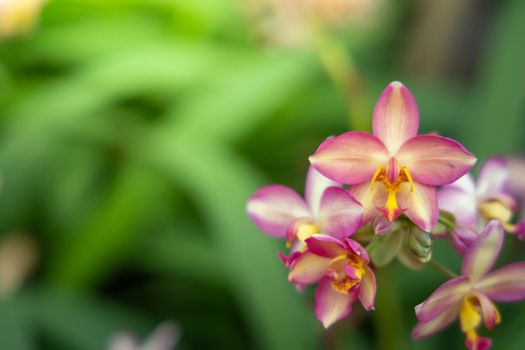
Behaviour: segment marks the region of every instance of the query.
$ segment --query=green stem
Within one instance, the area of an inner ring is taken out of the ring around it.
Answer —
[[[441,215],[440,215],[438,219],[438,222],[446,227],[450,229],[454,229],[456,226],[456,224],[452,221],[448,219]]]
[[[427,264],[437,272],[448,279],[458,277],[458,275],[449,269],[434,260],[430,260]]]
[[[312,22],[311,27],[312,37],[316,51],[323,66],[331,79],[342,93],[345,102],[347,106],[349,123],[352,129],[365,130],[370,130],[369,108],[364,87],[358,71],[351,57],[340,41],[328,34],[320,24]]]

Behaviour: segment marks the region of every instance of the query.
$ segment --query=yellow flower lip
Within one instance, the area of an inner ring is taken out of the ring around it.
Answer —
[[[395,178],[393,180],[392,171],[389,172],[385,166],[379,166],[375,173],[370,184],[370,188],[372,189],[375,182],[381,182],[385,187],[388,195],[384,208],[376,208],[381,211],[389,221],[393,221],[406,210],[399,208],[397,200],[397,194],[402,183],[409,183],[411,193],[414,189],[414,183],[410,172],[407,167],[402,167]],[[395,169],[395,161],[393,161],[394,165]]]

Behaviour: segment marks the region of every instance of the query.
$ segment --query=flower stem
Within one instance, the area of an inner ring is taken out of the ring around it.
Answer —
[[[437,272],[448,279],[458,277],[458,275],[446,267],[434,260],[430,260],[427,264]]]
[[[442,215],[440,215],[438,219],[438,222],[444,226],[450,229],[452,229],[456,227],[456,224],[452,221]]]
[[[312,21],[311,25],[312,39],[318,56],[328,75],[342,93],[345,102],[347,106],[349,123],[351,128],[359,130],[370,130],[369,117],[369,108],[364,87],[358,71],[352,59],[341,42],[324,30],[323,26]]]

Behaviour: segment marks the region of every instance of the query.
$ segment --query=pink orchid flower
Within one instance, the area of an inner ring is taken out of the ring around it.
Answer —
[[[463,255],[477,239],[480,231],[486,223],[493,219],[500,221],[507,232],[514,233],[521,239],[525,238],[525,221],[521,221],[516,224],[511,224],[511,219],[517,208],[516,202],[509,189],[509,173],[506,159],[495,157],[486,161],[480,170],[476,184],[471,174],[466,174],[455,182],[442,188],[438,192],[438,205],[440,209],[450,212],[454,215],[457,227],[451,233],[451,241],[455,248]]]
[[[382,93],[375,107],[373,115],[373,134],[357,131],[351,131],[324,141],[310,159],[311,164],[326,177],[338,182],[353,185],[351,191],[365,209],[364,219],[366,223],[380,212],[390,221],[394,221],[398,216],[404,213],[422,230],[429,232],[437,222],[439,213],[437,203],[435,187],[452,183],[470,170],[477,159],[459,143],[451,139],[431,134],[417,135],[419,124],[419,113],[414,97],[400,82],[393,82]]]
[[[286,238],[289,247],[293,247],[292,251],[298,251],[304,248],[306,239],[316,233],[325,233],[341,239],[352,234],[360,227],[363,210],[362,206],[356,201],[349,191],[345,190],[342,185],[326,178],[310,166],[307,176],[305,188],[305,200],[291,188],[279,185],[271,185],[260,189],[249,199],[247,207],[248,215],[260,230],[271,236]]]
[[[476,330],[483,321],[487,329],[491,329],[501,321],[501,316],[493,302],[511,302],[525,299],[525,262],[512,263],[489,273],[493,266],[503,245],[504,229],[500,222],[493,220],[486,227],[470,250],[464,256],[461,276],[452,279],[442,285],[426,300],[416,307],[416,315],[419,322],[414,329],[412,334],[415,339],[421,339],[429,336],[444,328],[459,317],[461,328],[466,335],[466,347],[471,350],[484,350],[490,348],[492,340],[478,335]]]
[[[376,290],[376,281],[372,269],[368,266],[369,258],[364,248],[357,242],[348,238],[341,240],[327,235],[315,234],[306,240],[308,249],[300,254],[292,261],[290,272],[288,277],[291,282],[299,286],[304,286],[319,282],[316,290],[315,301],[315,314],[326,329],[335,322],[345,317],[351,312],[353,303],[358,299],[366,310],[374,309]]]

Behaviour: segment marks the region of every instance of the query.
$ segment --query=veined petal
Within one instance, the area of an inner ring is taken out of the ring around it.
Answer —
[[[490,330],[501,321],[501,318],[499,312],[496,307],[491,301],[491,300],[484,295],[480,293],[475,294],[479,301],[481,310],[482,318],[486,328]]]
[[[399,82],[392,82],[381,94],[376,104],[373,114],[373,134],[383,141],[392,155],[396,154],[400,146],[407,140],[417,134],[419,126],[419,114],[417,105],[415,99],[407,88]]]
[[[388,159],[388,153],[386,147],[377,137],[365,132],[355,131],[351,131],[338,136],[327,139],[320,145],[315,154],[310,157],[310,163],[323,175],[337,182],[348,184],[356,184],[372,180],[374,174],[381,165],[385,164]]]
[[[343,238],[353,234],[360,226],[363,213],[363,208],[351,194],[350,192],[342,188],[336,187],[331,187],[326,189],[322,197],[318,220],[318,224],[321,232],[326,233],[338,238]]]
[[[502,302],[511,302],[525,299],[525,262],[517,262],[505,266],[490,273],[485,276],[475,284],[475,288],[492,300]]]
[[[493,157],[486,161],[480,170],[477,185],[477,195],[481,198],[493,197],[503,193],[507,193],[509,188],[509,174],[506,160],[501,157]]]
[[[260,189],[253,194],[248,201],[247,210],[249,216],[258,228],[269,235],[279,237],[286,237],[287,230],[289,226],[295,219],[303,217],[309,218],[311,215],[310,211],[303,199],[294,191],[287,187],[279,185],[271,185]]]
[[[464,256],[462,267],[462,275],[469,277],[470,281],[473,283],[477,281],[485,275],[493,266],[503,245],[504,233],[503,225],[499,222],[494,220],[489,222],[475,243],[471,248]]]
[[[310,238],[306,239],[306,243],[309,251],[313,253],[322,257],[328,258],[332,258],[342,254],[346,252],[345,246],[344,242],[338,239],[328,235],[322,234],[313,234]]]
[[[317,319],[319,319],[325,328],[327,328],[335,322],[344,318],[351,312],[353,303],[357,298],[357,293],[352,291],[348,294],[344,294],[336,291],[332,286],[332,280],[325,277],[319,283],[316,290],[315,299],[315,312]]]
[[[341,184],[331,180],[327,178],[321,174],[310,165],[308,172],[306,180],[305,189],[305,198],[306,202],[310,208],[314,218],[318,218],[319,211],[321,204],[321,199],[326,189],[334,186],[338,187],[342,187]]]
[[[359,299],[364,308],[368,311],[373,310],[375,305],[376,289],[377,289],[375,276],[373,271],[368,265],[364,265],[365,272],[361,280],[359,291]]]
[[[477,159],[459,143],[451,139],[436,135],[429,134],[416,136],[410,139],[401,146],[396,157],[401,166],[408,168],[412,176],[414,181],[431,186],[447,185],[455,181],[465,174],[471,169]]]
[[[450,280],[443,284],[437,289],[422,303],[416,306],[415,310],[417,318],[421,322],[427,322],[437,317],[450,308],[455,305],[460,305],[461,301],[469,291],[470,287],[467,276],[460,276]]]
[[[476,223],[477,215],[476,198],[475,194],[466,192],[453,185],[443,186],[437,193],[438,205],[439,209],[448,211],[448,212],[453,214],[458,224],[462,226],[474,226]],[[460,179],[471,176],[468,174]]]
[[[422,230],[426,232],[430,232],[436,224],[438,220],[439,214],[437,203],[437,197],[435,188],[420,184],[414,181],[412,190],[409,183],[406,182],[401,184],[397,196],[399,207],[406,210],[405,215]]]
[[[379,182],[374,182],[371,187],[370,182],[367,182],[351,186],[350,191],[358,202],[362,205],[364,210],[363,215],[363,219],[362,224],[364,225],[368,223],[372,218],[376,217],[380,212],[376,208],[384,207],[387,200],[388,194],[387,188],[383,183]]]
[[[293,261],[288,277],[289,281],[294,284],[306,285],[318,282],[324,275],[329,266],[330,259],[316,255],[308,251],[306,251],[296,258]]]
[[[426,322],[419,322],[413,330],[412,335],[413,339],[419,340],[427,337],[431,335],[436,333],[446,327],[451,323],[458,317],[460,306],[462,304],[454,304],[445,310],[436,317]]]

